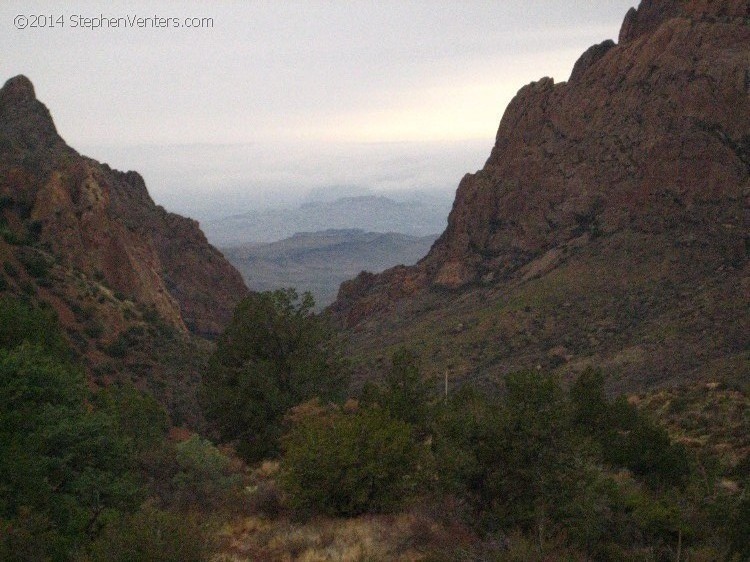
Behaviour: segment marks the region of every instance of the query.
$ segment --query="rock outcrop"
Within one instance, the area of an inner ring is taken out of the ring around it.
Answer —
[[[701,228],[712,229],[719,220],[734,227],[734,251],[739,259],[746,253],[743,204],[750,163],[750,6],[747,2],[669,1],[646,0],[626,17],[618,46],[608,41],[587,50],[576,65],[570,82],[557,84],[549,77],[522,88],[507,108],[497,134],[496,143],[484,168],[460,181],[447,228],[427,256],[416,268],[390,271],[375,279],[368,275],[344,285],[333,312],[353,324],[369,310],[390,304],[393,300],[434,286],[455,289],[486,279],[505,279],[544,253],[584,234],[604,235],[626,228],[664,230],[699,221]]]
[[[123,173],[78,154],[58,134],[48,109],[36,98],[32,83],[23,75],[7,80],[0,92],[0,197],[3,201],[2,218],[9,232],[33,236],[35,247],[46,250],[59,267],[75,271],[100,282],[115,294],[156,311],[161,318],[176,329],[206,336],[217,335],[230,318],[234,305],[247,290],[240,275],[206,239],[195,221],[170,213],[155,204],[149,195],[142,177],[136,172]]]

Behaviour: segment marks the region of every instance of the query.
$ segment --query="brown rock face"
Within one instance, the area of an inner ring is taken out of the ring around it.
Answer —
[[[36,99],[31,82],[23,75],[8,80],[0,92],[0,194],[21,219],[33,225],[39,243],[65,266],[102,281],[115,292],[144,305],[154,307],[161,317],[176,328],[204,335],[216,335],[229,319],[234,306],[246,290],[240,275],[207,241],[196,222],[168,212],[154,204],[140,175],[135,172],[122,173],[78,154],[59,137],[47,108]]]
[[[590,48],[577,62],[569,83],[556,84],[549,77],[523,87],[508,107],[499,126],[496,143],[483,169],[461,179],[446,230],[425,258],[411,270],[388,271],[375,278],[362,278],[346,283],[331,311],[352,326],[371,311],[390,307],[396,298],[437,287],[456,289],[484,281],[509,279],[524,265],[582,235],[603,236],[625,229],[652,232],[688,230],[709,235],[718,221],[734,226],[735,239],[731,243],[742,256],[747,232],[743,208],[750,169],[750,5],[745,1],[644,0],[638,9],[627,14],[617,47],[609,41]]]
[[[360,277],[344,284],[330,311],[341,324],[350,327],[356,353],[375,358],[376,349],[400,343],[413,344],[435,358],[435,368],[476,376],[505,369],[555,365],[555,361],[608,366],[627,377],[656,380],[696,371],[715,361],[735,361],[747,347],[748,313],[736,314],[736,305],[750,296],[750,4],[745,0],[644,0],[626,15],[618,46],[609,41],[588,49],[576,64],[569,82],[556,84],[549,77],[523,87],[509,105],[498,128],[495,145],[483,169],[461,179],[446,230],[418,265]],[[565,358],[550,351],[565,346]]]

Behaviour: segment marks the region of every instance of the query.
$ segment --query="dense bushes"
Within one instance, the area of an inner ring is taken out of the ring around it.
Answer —
[[[393,418],[385,411],[377,409],[358,409],[353,412],[330,411],[307,416],[297,423],[283,440],[283,469],[281,481],[292,506],[298,509],[318,511],[332,515],[352,516],[367,512],[382,512],[396,509],[415,492],[419,472],[420,448],[413,440],[411,427],[407,423]]]
[[[89,408],[89,393],[81,370],[50,354],[45,348],[30,344],[24,335],[24,343],[11,349],[0,349],[0,463],[0,518],[9,531],[0,538],[12,559],[20,552],[32,548],[35,534],[45,535],[46,555],[60,559],[81,547],[103,524],[111,513],[134,508],[138,503],[140,492],[127,442],[117,431],[115,423],[106,412]]]
[[[589,368],[579,376],[572,386],[570,393],[574,411],[575,426],[579,432],[593,439],[598,444],[604,461],[615,467],[625,467],[648,481],[652,486],[684,484],[689,472],[689,463],[687,453],[681,445],[672,442],[665,429],[643,415],[622,397],[611,401],[605,397],[603,372]]]
[[[195,514],[181,514],[160,510],[147,505],[135,513],[119,517],[94,541],[87,554],[80,557],[80,562],[203,562],[209,559],[213,549],[210,528],[206,528]]]
[[[52,311],[9,298],[0,300],[0,561],[93,560],[206,560],[210,544],[199,518],[178,512],[182,508],[193,510],[216,507],[230,494],[237,496],[238,477],[229,473],[228,460],[209,443],[196,437],[174,445],[166,439],[169,421],[164,409],[153,398],[130,385],[114,385],[96,392],[90,389],[82,368],[75,364]],[[141,507],[150,496],[150,507]]]
[[[219,451],[210,441],[195,435],[190,438],[175,445],[175,470],[171,478],[172,500],[178,507],[216,511],[229,506],[240,496],[241,477],[231,465],[230,459]]]
[[[531,539],[541,557],[548,545],[564,543],[577,552],[595,559],[622,559],[638,548],[649,550],[656,557],[672,556],[676,548],[707,539],[705,517],[683,492],[690,474],[689,458],[684,448],[673,443],[664,430],[624,400],[606,398],[601,372],[586,370],[568,392],[556,378],[537,372],[517,372],[506,376],[502,393],[479,393],[466,386],[446,400],[436,398],[429,383],[422,379],[416,358],[402,349],[394,355],[391,368],[381,384],[366,384],[359,405],[351,408],[302,408],[308,415],[292,415],[293,424],[283,441],[281,485],[290,508],[343,516],[392,510],[410,498],[447,498],[470,507],[465,522],[491,537],[520,532]],[[738,506],[732,520],[742,529],[742,506]]]

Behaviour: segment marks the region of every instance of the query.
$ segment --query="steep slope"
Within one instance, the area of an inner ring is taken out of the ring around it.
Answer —
[[[303,232],[286,239],[268,244],[241,245],[221,249],[225,256],[243,275],[249,287],[254,290],[263,291],[292,286],[298,290],[311,292],[318,307],[327,306],[335,299],[339,284],[363,271],[379,272],[398,264],[414,264],[428,251],[437,235],[418,237],[395,233],[378,233],[359,230],[326,230],[319,232]]]
[[[748,256],[750,252],[750,5],[745,1],[646,1],[626,15],[617,46],[611,40],[590,48],[578,61],[568,82],[556,84],[548,77],[522,88],[508,107],[499,126],[496,143],[483,169],[461,179],[446,230],[425,258],[412,268],[396,268],[377,276],[363,275],[343,285],[330,312],[354,331],[353,349],[376,361],[380,348],[404,340],[422,349],[435,370],[447,369],[459,376],[490,376],[514,368],[539,366],[569,370],[594,361],[616,372],[625,385],[639,378],[643,384],[706,373],[717,363],[748,374]]]
[[[0,195],[5,233],[4,260],[12,265],[13,256],[23,252],[7,247],[10,239],[17,246],[29,246],[24,252],[53,264],[61,275],[74,272],[105,286],[122,299],[153,309],[174,329],[208,336],[217,334],[230,317],[234,305],[246,290],[240,275],[207,241],[196,222],[167,212],[152,201],[141,176],[135,172],[122,173],[81,155],[67,145],[58,134],[48,110],[35,96],[33,85],[25,76],[9,79],[0,92]],[[114,312],[105,315],[104,327],[115,335],[126,323],[122,315]],[[48,288],[49,292],[63,294],[66,284],[61,278]],[[72,317],[69,308],[61,301],[56,304],[63,319]]]

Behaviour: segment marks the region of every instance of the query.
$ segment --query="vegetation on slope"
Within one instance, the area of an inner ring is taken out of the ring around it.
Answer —
[[[173,430],[173,421],[152,395],[123,382],[92,388],[87,382],[51,309],[8,297],[0,301],[1,450],[0,558],[11,560],[451,560],[747,560],[748,395],[743,387],[716,384],[666,389],[628,398],[607,396],[603,372],[587,368],[567,387],[558,376],[537,370],[510,372],[495,389],[465,386],[445,397],[425,373],[418,355],[402,348],[392,356],[386,373],[345,401],[347,367],[323,318],[312,313],[310,298],[287,291],[252,296],[240,305],[205,370],[202,394],[210,426],[205,437]],[[206,438],[213,435],[228,443],[219,449]],[[249,468],[232,454],[232,448],[253,463]]]

